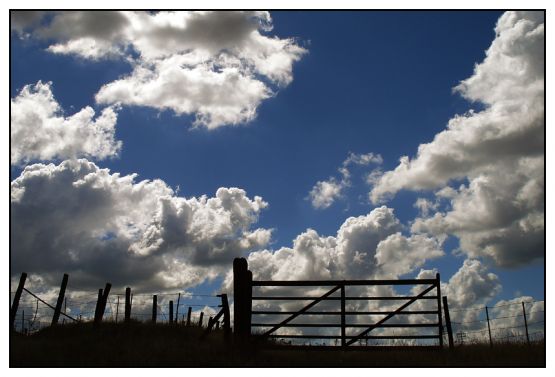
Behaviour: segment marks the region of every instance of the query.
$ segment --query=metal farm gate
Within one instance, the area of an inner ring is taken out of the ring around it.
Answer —
[[[348,347],[361,340],[376,339],[428,339],[437,340],[436,346],[443,347],[442,301],[439,273],[432,279],[376,280],[331,280],[297,281],[253,281],[245,258],[236,258],[233,263],[234,275],[234,331],[236,336],[243,337],[294,339],[319,339],[340,340],[342,348]],[[416,295],[396,296],[346,296],[346,287],[370,287],[372,286],[405,286],[422,287]],[[296,287],[325,288],[327,292],[318,296],[286,296],[270,295],[252,296],[253,287]],[[395,309],[384,311],[346,311],[346,302],[375,300],[399,302]],[[252,310],[255,301],[264,302],[273,302],[277,301],[298,302],[306,304],[300,309],[292,311],[274,310]],[[284,328],[335,328],[339,330],[336,335],[276,334],[276,330]],[[373,330],[384,328],[432,328],[432,334],[394,335],[370,335]],[[336,318],[336,323],[316,323],[312,321],[305,323],[291,322],[297,318],[305,318],[315,315]],[[412,304],[421,300],[428,300],[435,304],[431,310],[405,310]],[[346,319],[353,316],[377,316],[384,316],[373,323],[352,323]],[[408,323],[405,318],[416,315],[433,315],[434,322]],[[330,310],[313,310],[319,303],[330,302],[338,303]],[[452,338],[448,310],[445,306],[445,315],[450,347],[452,347]],[[273,322],[266,321],[260,322],[259,318],[266,318],[271,315],[284,319]],[[401,317],[406,320],[402,323],[391,323],[393,317]],[[355,334],[347,334],[347,328],[350,332]],[[446,296],[443,301],[447,305]],[[361,329],[360,333],[354,330]]]

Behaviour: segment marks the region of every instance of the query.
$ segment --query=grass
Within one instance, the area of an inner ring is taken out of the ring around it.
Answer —
[[[545,342],[530,345],[509,343],[493,346],[479,344],[461,346],[451,351],[419,347],[356,349],[345,351],[325,349],[318,347],[304,347],[300,349],[274,349],[274,343],[268,342],[257,344],[245,343],[241,346],[225,341],[223,331],[215,331],[200,341],[203,329],[196,327],[188,327],[164,324],[155,325],[136,322],[128,324],[117,324],[107,322],[96,328],[90,323],[71,324],[44,329],[30,336],[26,336],[13,332],[10,336],[10,367],[147,367],[151,366],[172,367],[222,367],[226,366],[245,367],[291,367],[356,366],[363,367],[454,366],[459,367],[482,366],[509,367],[519,366],[532,367],[546,367]]]

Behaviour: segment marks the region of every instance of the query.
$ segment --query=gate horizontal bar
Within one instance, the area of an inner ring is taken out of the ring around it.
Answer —
[[[341,285],[350,286],[373,285],[411,285],[424,284],[428,285],[437,283],[435,279],[402,279],[400,280],[331,280],[285,281],[268,281],[264,280],[258,281],[252,281],[252,286],[334,286]]]
[[[437,300],[437,296],[425,296],[421,297],[413,296],[376,296],[374,297],[345,297],[345,300],[399,300],[422,299],[432,299]],[[291,296],[253,296],[251,300],[302,300],[307,301],[320,299],[320,297],[313,297]],[[327,297],[320,300],[334,300],[336,301],[341,300],[341,297]]]
[[[321,335],[277,335],[273,334],[267,336],[270,338],[297,339],[341,339],[341,336]],[[359,339],[437,339],[440,337],[437,335],[424,335],[404,336],[398,335],[400,336],[363,336]],[[358,336],[346,336],[346,338],[358,338]]]
[[[392,311],[362,311],[358,312],[346,311],[344,315],[385,315],[395,313]],[[251,314],[264,315],[289,315],[297,313],[296,311],[257,311],[255,310],[251,312]],[[435,310],[431,311],[407,311],[396,313],[396,315],[403,315],[432,314],[437,315],[439,311]],[[341,315],[340,311],[331,312],[333,311],[314,311],[312,312],[306,312],[301,315]]]
[[[437,323],[426,323],[422,324],[420,323],[416,324],[410,323],[405,324],[381,324],[374,327],[377,328],[414,328],[437,327],[440,325]],[[294,324],[289,323],[281,326],[282,327],[309,327],[316,328],[320,327],[333,328],[340,328],[342,324],[319,324],[311,323],[313,324],[304,323]],[[345,327],[356,328],[366,328],[375,325],[373,324],[346,324]],[[271,323],[252,323],[251,326],[254,327],[272,327],[276,325]]]

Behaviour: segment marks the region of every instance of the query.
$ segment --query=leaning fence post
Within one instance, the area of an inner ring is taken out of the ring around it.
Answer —
[[[442,349],[443,345],[443,333],[442,314],[441,299],[442,299],[441,295],[440,280],[440,274],[436,272],[437,297],[438,315],[439,341],[439,345]]]
[[[524,319],[525,327],[526,334],[527,344],[530,345],[530,342],[528,328],[526,314],[524,302],[522,302],[522,306]]]
[[[191,324],[191,315],[192,309],[189,305],[187,316],[187,319],[186,326],[190,326]]]
[[[222,304],[222,308],[224,312],[223,317],[223,321],[224,335],[227,339],[228,338],[230,333],[230,314],[228,302],[227,294],[222,294],[221,297]]]
[[[96,303],[94,315],[94,323],[95,321],[96,323],[99,312],[101,304],[103,294],[103,290],[102,288],[98,290],[97,302]]]
[[[171,299],[169,302],[169,323],[171,324],[173,321],[173,302]]]
[[[488,328],[489,337],[490,347],[493,347],[491,332],[490,325],[489,316],[488,307],[486,306],[485,308],[486,312],[486,316]]]
[[[57,324],[58,322],[62,306],[64,300],[65,292],[67,286],[68,278],[68,274],[64,274],[63,277],[60,289],[57,303],[55,309],[51,324],[53,326]]]
[[[449,344],[449,348],[452,349],[454,348],[453,337],[449,311],[447,297],[443,295],[443,306],[448,337]]]
[[[153,295],[153,299],[152,314],[152,323],[155,324],[157,319],[157,295]]]
[[[202,327],[204,313],[202,312],[200,313],[199,322],[199,327]]]
[[[116,323],[118,322],[119,308],[119,295],[117,295],[116,311],[115,322]]]
[[[102,292],[101,295],[98,306],[98,312],[96,316],[94,321],[97,325],[101,323],[102,321],[110,291],[111,287],[111,283],[106,283],[104,290],[100,290],[99,293]]]
[[[129,287],[127,287],[125,291],[125,321],[127,324],[130,320],[131,308],[131,288]]]
[[[24,288],[25,282],[27,277],[27,273],[23,272],[20,277],[19,283],[16,291],[14,297],[11,309],[10,316],[10,327],[14,328],[15,319],[17,311],[19,306],[19,302],[21,297],[22,292]]]

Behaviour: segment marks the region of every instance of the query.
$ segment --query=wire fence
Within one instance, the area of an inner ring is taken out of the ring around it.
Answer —
[[[131,307],[130,318],[137,321],[146,322],[152,321],[153,311],[153,295],[157,295],[156,318],[156,323],[169,323],[170,315],[170,301],[172,301],[172,309],[173,323],[184,324],[189,320],[191,325],[206,325],[209,318],[218,312],[222,298],[215,294],[198,294],[188,291],[178,291],[176,292],[150,292],[132,293],[131,298]],[[15,331],[29,335],[51,325],[57,298],[50,292],[42,292],[39,296],[24,288],[21,294],[17,311],[15,315],[13,327]],[[73,318],[79,322],[93,322],[99,293],[79,292],[66,292],[61,312],[61,316],[58,323],[63,325],[73,322],[69,317]],[[102,320],[115,323],[124,321],[125,293],[110,292]],[[10,302],[13,302],[15,292],[10,292]],[[189,309],[192,313],[188,317]],[[200,323],[202,317],[203,323]]]

